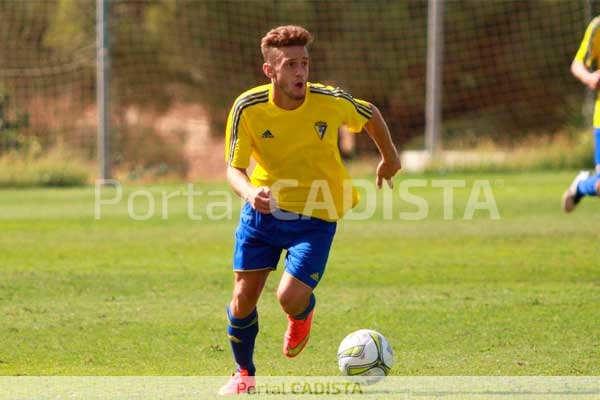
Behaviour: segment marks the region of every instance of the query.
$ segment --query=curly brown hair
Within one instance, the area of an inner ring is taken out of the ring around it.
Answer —
[[[285,26],[280,26],[269,31],[261,40],[261,50],[264,60],[267,61],[269,57],[271,49],[292,46],[307,46],[311,44],[313,40],[313,37],[311,33],[303,27],[294,25],[287,25]]]

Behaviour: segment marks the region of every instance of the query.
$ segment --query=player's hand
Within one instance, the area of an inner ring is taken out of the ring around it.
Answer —
[[[393,183],[392,178],[401,168],[400,157],[396,157],[391,160],[383,159],[379,162],[376,173],[376,185],[378,189],[381,189],[384,178],[387,184],[391,188],[393,188]]]
[[[273,209],[276,208],[274,199],[272,197],[271,190],[267,187],[257,187],[250,191],[246,199],[250,204],[252,208],[261,213],[266,214],[271,214]]]
[[[586,82],[587,86],[592,90],[597,91],[600,87],[600,70],[592,72]]]

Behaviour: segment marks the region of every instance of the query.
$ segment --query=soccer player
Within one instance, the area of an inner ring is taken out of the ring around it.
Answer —
[[[571,71],[573,75],[587,87],[596,93],[600,85],[600,71],[598,68],[600,64],[600,34],[597,29],[600,28],[600,17],[596,17],[588,24],[578,50],[571,65]],[[584,196],[597,196],[600,192],[600,183],[598,174],[600,174],[600,97],[596,96],[593,119],[594,148],[595,162],[595,170],[596,174],[592,174],[588,171],[581,171],[575,178],[569,187],[565,192],[562,199],[562,205],[565,212],[572,212],[577,205]]]
[[[233,260],[234,282],[232,299],[227,309],[229,339],[237,370],[220,390],[219,394],[234,394],[246,391],[254,385],[255,366],[253,360],[255,340],[259,330],[257,303],[270,272],[276,269],[281,254],[285,249],[285,268],[277,288],[277,298],[288,319],[288,327],[283,339],[283,354],[288,357],[297,357],[308,342],[315,303],[313,291],[323,276],[338,219],[358,202],[358,193],[349,182],[350,178],[342,163],[338,147],[338,128],[344,125],[352,132],[359,132],[364,128],[379,150],[381,158],[376,171],[376,184],[380,189],[384,179],[392,187],[392,178],[400,168],[400,160],[386,123],[377,108],[369,102],[357,99],[340,89],[309,82],[309,46],[312,41],[312,34],[301,26],[281,26],[269,31],[261,40],[261,49],[264,60],[262,68],[270,83],[250,89],[236,98],[229,115],[226,130],[227,179],[233,191],[245,200],[236,232]],[[255,166],[249,178],[247,171],[253,158]]]

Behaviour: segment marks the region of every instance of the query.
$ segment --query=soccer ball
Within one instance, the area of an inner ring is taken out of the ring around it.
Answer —
[[[376,331],[368,329],[361,329],[347,335],[342,341],[339,346],[337,354],[338,364],[341,372],[352,380],[370,385],[378,382],[384,379],[388,374],[393,364],[393,351],[388,341],[383,335]]]

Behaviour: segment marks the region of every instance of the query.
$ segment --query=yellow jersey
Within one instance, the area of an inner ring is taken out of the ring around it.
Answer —
[[[575,60],[582,61],[591,72],[597,70],[600,64],[600,17],[595,17],[588,25],[578,50],[575,56]],[[600,97],[596,96],[595,108],[594,112],[593,123],[593,127],[600,127]]]
[[[354,98],[346,92],[340,89],[309,82],[306,89],[306,96],[302,105],[292,111],[283,109],[274,104],[271,84],[255,87],[241,94],[234,103],[228,117],[226,132],[226,160],[229,166],[248,169],[252,157],[256,164],[249,178],[254,186],[265,186],[270,188],[279,209],[329,221],[336,221],[359,202],[358,191],[352,186],[351,179],[342,162],[338,146],[338,128],[345,124],[350,132],[360,132],[365,124],[373,116],[369,102]]]

